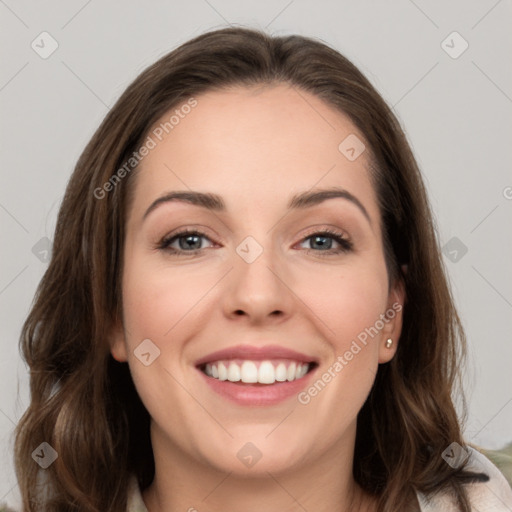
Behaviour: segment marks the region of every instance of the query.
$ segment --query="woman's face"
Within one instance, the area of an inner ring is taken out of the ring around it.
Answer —
[[[226,471],[251,474],[283,470],[352,455],[357,416],[373,384],[379,363],[385,363],[393,357],[401,328],[402,288],[389,290],[377,198],[370,182],[362,136],[348,118],[309,94],[282,84],[272,87],[238,88],[196,96],[196,106],[182,109],[165,131],[158,122],[149,133],[156,145],[141,162],[128,215],[123,268],[123,327],[112,333],[112,354],[117,360],[128,362],[138,393],[151,416],[153,449],[163,450],[180,463],[190,460]],[[209,202],[157,200],[173,192],[214,194],[219,200]],[[342,193],[336,197],[306,199],[314,193],[335,188]],[[391,349],[383,346],[389,337],[395,341]],[[197,233],[177,237],[184,229]],[[168,122],[175,109],[160,120]]]

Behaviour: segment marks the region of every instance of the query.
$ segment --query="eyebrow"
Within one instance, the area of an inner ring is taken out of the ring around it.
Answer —
[[[159,206],[165,203],[177,201],[178,202],[184,202],[216,212],[225,212],[227,209],[224,201],[221,196],[211,193],[206,193],[194,191],[172,191],[165,194],[154,201],[145,212],[142,219],[145,220],[149,214]],[[370,224],[372,225],[371,219],[366,209],[359,199],[345,189],[338,187],[303,192],[292,197],[287,206],[287,210],[305,209],[319,204],[329,199],[336,198],[341,198],[349,201],[358,207]]]

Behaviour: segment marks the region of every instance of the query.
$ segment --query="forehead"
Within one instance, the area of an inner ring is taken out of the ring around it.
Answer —
[[[216,193],[223,196],[228,207],[246,207],[251,203],[262,205],[285,203],[290,195],[317,187],[341,186],[358,196],[375,217],[376,203],[367,168],[367,154],[363,153],[352,162],[338,147],[348,137],[364,139],[347,115],[334,109],[314,95],[285,84],[246,87],[238,86],[202,94],[195,97],[196,105],[192,108],[183,109],[178,105],[162,116],[147,133],[157,143],[140,164],[135,187],[135,208],[140,208],[166,191],[190,189]],[[174,113],[173,123],[168,122]]]

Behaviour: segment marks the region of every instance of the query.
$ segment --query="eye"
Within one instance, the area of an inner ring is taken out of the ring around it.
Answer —
[[[158,245],[158,249],[165,250],[178,255],[183,254],[181,253],[195,254],[199,252],[203,249],[201,239],[210,239],[204,234],[195,230],[187,230],[189,229],[176,233],[169,237],[164,237]],[[172,246],[177,243],[178,246]]]
[[[326,229],[321,231],[312,233],[303,239],[303,243],[310,241],[310,245],[314,247],[307,250],[309,252],[313,252],[321,256],[325,256],[348,252],[353,249],[353,244],[343,233],[328,229]],[[333,248],[333,241],[340,246],[337,248]]]
[[[349,252],[353,249],[353,243],[341,232],[328,229],[324,229],[310,234],[302,240],[301,245],[309,241],[313,248],[305,248],[308,253],[312,251],[315,255],[326,256]],[[178,256],[185,255],[195,255],[201,252],[204,248],[202,243],[202,239],[208,240],[213,243],[204,233],[196,230],[186,229],[163,238],[157,246],[158,249],[166,251]],[[333,241],[338,247],[333,248]]]

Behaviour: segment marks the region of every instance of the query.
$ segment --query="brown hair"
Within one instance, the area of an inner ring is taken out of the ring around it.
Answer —
[[[456,495],[461,512],[470,512],[464,483],[469,479],[462,466],[454,470],[440,455],[453,441],[464,445],[451,394],[456,390],[466,408],[459,374],[465,350],[465,335],[449,288],[438,245],[436,230],[421,174],[398,120],[372,85],[348,59],[319,41],[294,35],[276,38],[252,29],[230,28],[208,32],[180,46],[143,71],[120,97],[85,148],[70,179],[58,217],[50,264],[38,287],[36,299],[21,332],[21,351],[31,370],[31,403],[17,427],[15,449],[17,474],[25,511],[125,511],[129,477],[134,473],[142,490],[154,479],[154,463],[149,436],[149,415],[137,394],[127,364],[117,363],[110,354],[106,334],[122,314],[121,281],[125,222],[135,171],[129,172],[100,200],[96,194],[141,145],[151,126],[166,112],[195,95],[233,85],[251,85],[282,82],[315,95],[337,110],[345,113],[362,133],[369,149],[371,175],[379,200],[383,229],[384,251],[391,284],[397,279],[403,280],[406,293],[402,332],[396,355],[389,364],[380,365],[373,387],[359,414],[353,471],[356,481],[368,492],[379,497],[379,512],[388,512],[405,509],[417,490],[427,493],[450,488]],[[30,456],[34,449],[45,440],[59,453],[57,460],[43,472]],[[39,478],[43,478],[45,493],[38,492]]]

